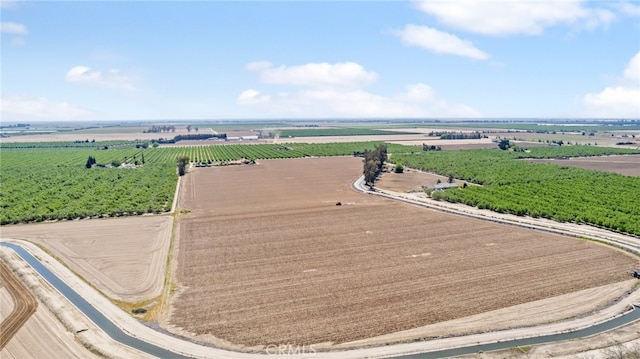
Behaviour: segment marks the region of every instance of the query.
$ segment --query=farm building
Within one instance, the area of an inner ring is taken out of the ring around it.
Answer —
[[[455,183],[438,183],[440,184],[436,184],[434,188],[436,190],[443,190],[452,188],[456,188],[459,186]]]
[[[259,136],[253,131],[230,131],[226,133],[227,137],[227,141],[239,141],[258,140]]]

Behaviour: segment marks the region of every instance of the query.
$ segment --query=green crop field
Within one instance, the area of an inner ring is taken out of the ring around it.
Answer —
[[[104,148],[104,146],[111,147],[123,147],[135,145],[136,142],[132,141],[117,140],[94,142],[86,140],[87,141],[81,141],[71,142],[67,141],[53,142],[26,142],[4,143],[0,143],[0,149],[8,149],[49,148]],[[139,141],[140,144],[147,141]]]
[[[0,224],[92,217],[166,212],[171,208],[177,180],[176,163],[177,156],[188,155],[192,162],[222,162],[244,158],[251,160],[319,156],[352,155],[354,151],[374,148],[379,142],[324,144],[287,144],[225,145],[136,149],[133,145],[105,150],[102,142],[87,148],[48,147],[44,145],[33,148],[0,148]],[[138,164],[138,168],[123,168],[111,167],[112,162]],[[85,166],[90,155],[94,157],[99,167],[89,169]],[[393,145],[389,147],[400,151],[414,151],[418,148]]]
[[[325,136],[354,136],[377,135],[391,135],[414,134],[416,132],[406,131],[388,131],[376,129],[364,128],[320,128],[316,129],[312,128],[307,128],[305,129],[278,130],[279,135],[284,138],[289,137],[302,137]]]
[[[302,143],[274,144],[219,145],[159,148],[164,157],[174,159],[180,156],[184,155],[188,156],[191,162],[218,162],[242,159],[252,160],[286,158],[295,158],[315,156],[334,156],[351,155],[355,152],[373,148],[383,142],[355,142],[349,143],[310,144]],[[391,144],[387,144],[390,152],[393,151],[401,153],[410,152],[416,152],[422,150],[416,146],[406,146]]]
[[[618,154],[640,153],[640,151],[586,146],[562,146],[564,147],[533,148],[530,153],[502,151],[497,149],[442,151],[432,151],[413,155],[399,154],[392,156],[393,160],[406,166],[455,177],[482,185],[432,193],[435,198],[511,214],[548,218],[563,222],[588,223],[640,236],[640,178],[599,171],[550,164],[534,163],[520,160],[520,158],[556,158]]]
[[[193,162],[208,162],[220,164],[242,158],[250,160],[320,156],[351,155],[355,152],[373,148],[381,142],[359,142],[361,143],[216,145],[184,147],[135,148],[134,144],[104,148],[103,143],[97,143],[90,148],[45,147],[27,148],[0,148],[0,223],[4,224],[50,220],[165,212],[171,209],[177,181],[176,158],[185,155]],[[387,144],[391,162],[455,177],[483,185],[435,193],[434,198],[467,204],[500,212],[581,223],[588,223],[640,236],[640,178],[551,164],[531,163],[519,158],[556,158],[628,153],[640,153],[636,150],[579,146],[545,147],[531,149],[529,153],[494,150],[466,150],[422,152],[420,147]],[[99,166],[89,169],[85,166],[89,156],[94,157]],[[112,163],[138,164],[137,168],[124,168],[112,167]]]
[[[0,154],[2,162],[0,170],[0,220],[1,224],[108,215],[112,216],[150,212],[164,212],[171,208],[177,177],[174,164],[166,161],[156,161],[151,153],[144,166],[135,169],[98,167],[90,169],[84,167],[89,156],[94,156],[98,164],[109,164],[114,161],[121,162],[130,162],[141,159],[141,150],[132,147],[125,149],[98,150],[94,149],[2,149]]]

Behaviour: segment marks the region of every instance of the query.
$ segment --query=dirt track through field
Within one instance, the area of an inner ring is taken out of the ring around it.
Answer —
[[[184,291],[173,300],[172,324],[196,334],[209,334],[233,343],[249,346],[286,343],[307,344],[326,342],[342,343],[405,330],[626,280],[627,270],[637,264],[637,260],[621,252],[593,243],[428,210],[356,193],[348,188],[361,171],[361,160],[352,158],[315,158],[307,159],[265,161],[256,166],[198,169],[184,177],[180,207],[192,210],[179,223],[178,279]]]
[[[4,348],[7,344],[37,309],[37,300],[33,294],[14,276],[4,262],[0,261],[0,277],[2,280],[2,285],[8,292],[13,303],[13,309],[9,315],[0,323],[0,350]]]

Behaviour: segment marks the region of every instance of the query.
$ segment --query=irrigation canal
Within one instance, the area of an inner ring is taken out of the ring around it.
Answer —
[[[37,259],[21,246],[12,243],[0,242],[0,244],[13,250],[46,280],[107,334],[116,341],[159,358],[190,358],[185,356],[157,346],[142,340],[132,337],[123,331],[48,269]],[[634,309],[611,320],[586,328],[570,332],[484,344],[423,353],[397,356],[393,358],[414,359],[423,359],[442,358],[526,346],[557,341],[561,341],[589,336],[627,324],[640,319],[640,310]]]

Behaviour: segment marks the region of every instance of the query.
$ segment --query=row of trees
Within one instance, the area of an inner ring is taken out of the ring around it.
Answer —
[[[472,133],[458,132],[447,132],[443,133],[440,135],[440,139],[476,139],[487,138],[487,136],[480,133],[480,132],[477,131]]]
[[[365,177],[365,182],[368,186],[372,187],[374,183],[376,178],[382,170],[387,157],[387,148],[385,144],[377,145],[374,150],[364,150],[364,164],[363,173]]]
[[[180,155],[177,159],[177,163],[178,171],[179,176],[183,176],[186,172],[186,168],[189,163],[189,157],[185,155],[181,156]]]
[[[429,145],[428,145],[424,143],[423,142],[422,147],[423,151],[440,151],[442,150],[441,146]]]
[[[175,132],[175,126],[169,125],[170,126],[164,125],[152,125],[148,130],[144,130],[143,133],[154,133],[171,132]]]

